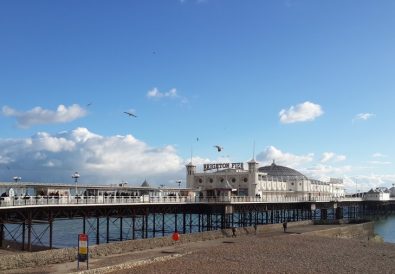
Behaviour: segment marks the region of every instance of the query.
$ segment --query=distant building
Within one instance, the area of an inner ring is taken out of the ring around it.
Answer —
[[[390,195],[390,197],[395,197],[395,187],[393,183],[393,186],[389,189]]]
[[[186,166],[187,172],[187,188],[199,189],[199,195],[205,197],[232,196],[241,196],[278,198],[285,197],[290,198],[294,197],[299,199],[302,198],[308,200],[316,199],[322,197],[345,197],[343,179],[332,179],[328,182],[310,179],[301,173],[293,169],[273,163],[267,166],[259,167],[258,161],[252,160],[248,162],[248,169],[244,169],[243,163],[225,163],[207,164],[203,165],[203,172],[196,172],[196,166],[190,163]]]
[[[389,200],[390,198],[390,191],[385,187],[377,187],[379,188],[369,190],[369,191],[364,194],[364,200],[371,201],[382,201]]]

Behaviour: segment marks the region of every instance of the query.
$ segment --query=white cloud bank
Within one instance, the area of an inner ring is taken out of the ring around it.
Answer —
[[[312,103],[312,102],[307,101],[305,102],[300,104],[296,106],[292,106],[288,109],[283,109],[279,112],[280,120],[281,123],[292,123],[299,122],[312,121],[316,118],[320,116],[324,113],[320,105]]]
[[[174,147],[168,146],[154,148],[130,135],[122,136],[118,135],[106,137],[95,134],[84,128],[78,128],[72,131],[52,135],[44,132],[38,133],[30,138],[13,140],[7,139],[0,140],[0,175],[2,180],[9,180],[14,176],[20,176],[26,181],[59,182],[72,183],[71,175],[77,170],[81,175],[80,182],[85,182],[91,184],[116,183],[127,180],[132,185],[137,185],[146,178],[153,184],[166,183],[172,180],[185,177],[185,162],[178,156]]]
[[[385,186],[390,188],[392,184],[395,184],[395,174],[385,174],[381,175],[375,174],[367,174],[362,170],[361,174],[356,176],[350,174],[355,174],[361,172],[361,167],[354,167],[350,165],[339,165],[342,161],[346,160],[346,156],[334,153],[335,152],[326,152],[322,154],[320,159],[314,159],[314,154],[311,153],[300,155],[285,152],[273,146],[269,146],[262,152],[257,155],[257,160],[260,161],[260,165],[262,166],[270,164],[274,159],[276,164],[293,168],[310,178],[325,181],[329,181],[330,178],[343,178],[347,193],[353,193],[357,190],[363,191],[367,191],[372,188]],[[388,162],[374,162],[373,164],[392,164]],[[382,154],[376,154],[375,157],[382,157]]]
[[[359,190],[359,191],[364,192],[368,191],[377,187],[392,187],[393,184],[395,184],[395,174],[384,174],[380,175],[376,174],[372,174],[368,175],[362,175],[346,177],[344,179],[344,183],[346,190],[346,192],[353,193]]]
[[[17,125],[22,128],[28,128],[32,126],[41,124],[62,123],[70,122],[77,119],[85,116],[87,112],[77,104],[74,104],[68,107],[63,105],[59,105],[55,111],[44,109],[40,107],[36,107],[30,110],[25,112],[21,112],[14,109],[8,106],[3,106],[2,111],[3,115],[16,118]]]

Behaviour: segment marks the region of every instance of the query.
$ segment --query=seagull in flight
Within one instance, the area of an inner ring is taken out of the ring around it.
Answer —
[[[123,112],[129,116],[129,117],[132,116],[137,118],[138,117],[134,114],[130,112],[125,111]]]
[[[213,146],[218,149],[216,150],[219,152],[223,151],[221,150],[224,148],[218,145]]]

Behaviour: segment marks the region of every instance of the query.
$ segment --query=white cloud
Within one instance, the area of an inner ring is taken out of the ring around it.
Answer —
[[[189,102],[187,98],[183,96],[180,96],[175,88],[173,88],[166,92],[161,92],[155,87],[147,92],[146,96],[150,99],[153,99],[158,100],[167,98],[176,99],[182,104],[184,105],[188,103]]]
[[[369,161],[368,163],[375,165],[388,165],[392,164],[391,162],[387,161]]]
[[[330,161],[337,162],[346,160],[346,156],[344,155],[338,155],[332,152],[325,152],[322,154],[321,163],[325,163]]]
[[[178,97],[177,92],[178,91],[174,88],[171,89],[167,92],[160,92],[156,87],[147,92],[147,97],[150,98],[164,98],[168,97],[169,98],[173,98]]]
[[[291,106],[287,111],[286,109],[282,109],[279,113],[281,123],[292,123],[299,122],[312,121],[316,118],[320,116],[324,113],[320,105],[312,103],[308,101],[307,101],[303,103],[296,106],[297,107]]]
[[[125,180],[136,186],[146,178],[152,184],[165,182],[185,176],[185,168],[183,159],[179,157],[174,146],[152,147],[131,135],[102,136],[95,134],[84,128],[78,128],[72,131],[55,134],[40,132],[29,138],[12,140],[8,139],[0,139],[0,163],[3,167],[9,166],[10,170],[3,168],[0,171],[1,180],[9,180],[16,174],[26,181],[45,181],[72,183],[71,175],[77,170],[81,175],[80,182],[93,184],[116,183]]]
[[[372,157],[375,158],[382,158],[387,157],[387,156],[381,153],[376,153],[372,154]]]
[[[257,159],[264,162],[269,163],[274,160],[276,164],[278,164],[291,167],[296,167],[311,162],[313,159],[314,155],[315,154],[311,153],[304,155],[296,155],[289,153],[282,152],[282,151],[273,146],[269,146],[262,152],[257,155]]]
[[[374,116],[375,116],[375,114],[369,113],[360,113],[356,115],[353,119],[353,121],[358,120],[364,120],[364,121],[369,119]]]
[[[40,107],[36,107],[28,111],[24,112],[20,112],[13,109],[7,106],[3,106],[2,111],[3,115],[11,117],[15,117],[17,121],[17,125],[22,128],[28,128],[32,126],[41,124],[62,123],[70,122],[86,115],[86,110],[82,108],[77,104],[70,105],[72,106],[67,107],[63,105],[59,105],[55,111],[44,109]]]

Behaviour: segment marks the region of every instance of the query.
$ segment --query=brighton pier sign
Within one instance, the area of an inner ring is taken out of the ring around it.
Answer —
[[[204,164],[203,166],[203,170],[206,171],[214,169],[224,169],[228,168],[237,169],[243,169],[243,163],[214,163],[212,164]]]

